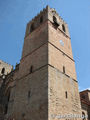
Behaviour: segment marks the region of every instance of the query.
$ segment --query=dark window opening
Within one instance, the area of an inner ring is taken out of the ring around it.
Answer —
[[[22,117],[24,118],[25,117],[25,113],[22,113]]]
[[[56,28],[59,26],[59,22],[58,24],[57,19],[54,15],[53,18],[54,24]]]
[[[82,120],[86,120],[85,115],[84,111],[83,113],[82,111]]]
[[[67,91],[66,90],[65,94],[66,100],[68,97]]]
[[[34,29],[34,24],[32,24],[30,30],[30,32],[33,32],[35,28]]]
[[[10,99],[10,91],[8,97],[8,103]]]
[[[57,20],[55,16],[53,16],[53,21],[56,22]]]
[[[64,24],[62,25],[62,29],[65,33],[66,32]]]
[[[31,92],[32,91],[28,91],[28,98],[30,98]]]
[[[7,114],[8,108],[8,104],[7,106],[6,104],[4,113]]]
[[[34,72],[33,71],[33,66],[31,66],[30,69],[30,73]]]
[[[63,73],[65,73],[65,66],[63,66]]]
[[[40,23],[44,22],[43,21],[43,16],[41,16],[40,19]]]
[[[2,69],[1,73],[4,74],[5,72],[5,68],[2,68]]]

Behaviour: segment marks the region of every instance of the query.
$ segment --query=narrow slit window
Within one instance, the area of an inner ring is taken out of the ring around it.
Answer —
[[[63,73],[65,73],[65,66],[63,66]]]
[[[10,91],[8,97],[8,103],[10,99]]]
[[[30,69],[30,73],[34,72],[33,71],[33,66],[31,66]]]
[[[66,90],[65,94],[66,100],[68,97],[67,91]]]
[[[28,98],[30,98],[31,92],[32,91],[28,91]]]
[[[8,110],[8,104],[7,106],[6,104],[4,113],[7,114]]]

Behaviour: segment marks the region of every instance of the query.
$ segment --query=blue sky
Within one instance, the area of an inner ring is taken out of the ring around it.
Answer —
[[[15,66],[16,62],[19,63],[19,62],[21,58],[25,32],[27,22],[29,21],[41,11],[47,4],[51,7],[56,9],[56,10],[59,14],[68,24],[71,37],[71,39],[73,54],[75,61],[76,65],[77,79],[79,83],[79,86],[80,90],[87,89],[85,88],[90,88],[90,0],[0,0],[0,59],[9,63],[10,64]]]

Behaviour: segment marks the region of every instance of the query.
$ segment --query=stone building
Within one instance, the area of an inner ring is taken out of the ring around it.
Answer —
[[[5,75],[6,75],[10,73],[12,71],[13,67],[9,64],[1,60],[0,61],[0,79],[1,77],[0,82],[0,87],[2,83],[2,76],[4,79]]]
[[[80,94],[81,103],[82,113],[84,116],[88,115],[88,120],[90,120],[90,90],[83,90],[85,91],[81,91]]]
[[[1,60],[0,61],[0,76],[4,73],[6,75],[11,72],[12,68],[12,66],[7,63],[6,63]]]
[[[5,79],[7,78],[5,78],[10,72],[11,74],[11,72],[13,68],[12,66],[6,63],[1,60],[0,61],[0,120],[2,120],[3,119],[6,106],[8,104],[7,101],[8,97],[9,99],[10,94],[9,94],[7,89],[6,91],[5,83],[6,85]],[[7,91],[7,93],[4,92]],[[8,95],[8,96],[7,97],[7,95]]]
[[[79,93],[78,88],[78,82],[76,77],[75,64],[72,53],[71,42],[68,26],[66,22],[59,16],[55,9],[53,9],[48,6],[42,11],[33,19],[27,24],[25,37],[24,39],[24,43],[21,61],[20,60],[20,64],[16,65],[16,66],[15,70],[13,70],[7,75],[3,78],[2,76],[1,78],[3,82],[3,85],[1,85],[2,91],[4,97],[0,97],[3,98],[5,103],[1,102],[1,106],[4,106],[0,108],[0,110],[2,119],[15,120],[48,120],[56,120],[58,116],[58,115],[62,115],[62,117],[65,115],[81,115],[82,113]],[[62,120],[69,120],[68,116],[61,119]],[[76,120],[76,119],[80,120],[82,118],[70,118]],[[2,99],[0,100],[3,101]]]

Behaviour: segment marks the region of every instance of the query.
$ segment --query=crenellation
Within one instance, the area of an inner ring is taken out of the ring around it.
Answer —
[[[0,61],[1,65],[0,63],[0,77],[2,74],[2,70],[4,67],[5,71],[4,69],[4,74],[6,75],[10,73],[13,67],[14,66],[12,66],[9,64],[1,60]]]
[[[27,25],[26,36],[29,34],[30,34],[31,23],[32,24],[34,24],[35,28],[35,29],[40,26],[40,18],[43,14],[43,22],[47,20],[50,20],[53,24],[53,16],[56,16],[56,18],[59,24],[60,24],[58,28],[63,32],[62,28],[62,24],[64,24],[66,29],[66,32],[63,33],[67,35],[70,37],[67,24],[65,22],[58,14],[55,9],[53,9],[48,6],[44,9],[42,10],[44,11],[40,11],[40,13],[31,20]]]

